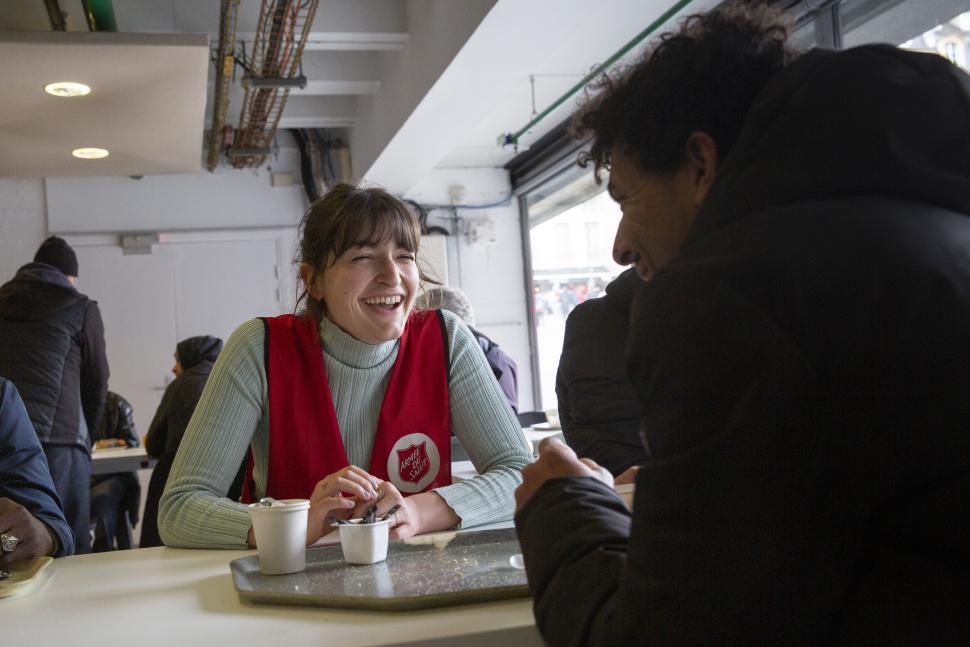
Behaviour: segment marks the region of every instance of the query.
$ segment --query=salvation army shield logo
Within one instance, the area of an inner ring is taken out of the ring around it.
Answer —
[[[427,442],[422,442],[417,445],[412,445],[402,450],[396,450],[398,457],[399,474],[402,480],[417,483],[426,475],[429,469],[430,465],[426,450]]]
[[[425,489],[434,479],[440,469],[440,454],[435,444],[430,437],[422,433],[411,433],[399,438],[389,454],[387,464],[387,472],[391,481],[399,491],[407,493],[417,493]]]

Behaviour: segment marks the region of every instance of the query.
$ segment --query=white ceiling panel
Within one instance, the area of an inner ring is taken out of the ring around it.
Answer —
[[[4,90],[0,95],[0,176],[60,176],[148,174],[193,172],[198,170],[204,120],[208,58],[208,37],[203,34],[130,34],[95,32],[0,32],[0,78],[4,78]],[[92,87],[90,95],[71,98],[50,96],[43,87],[54,81],[80,81]],[[82,160],[72,157],[71,150],[81,147],[97,147],[111,151],[107,159]]]

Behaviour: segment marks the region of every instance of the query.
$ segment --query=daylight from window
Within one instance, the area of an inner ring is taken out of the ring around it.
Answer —
[[[968,63],[970,59],[970,12],[964,12],[924,33],[901,44],[901,47],[913,50],[937,53],[947,58],[952,62],[964,69],[970,70]]]
[[[566,318],[575,306],[587,300],[602,296],[605,286],[624,269],[612,261],[612,246],[620,216],[620,209],[604,190],[594,196],[569,208],[530,229],[537,347],[542,409],[556,408],[555,377],[561,351]]]

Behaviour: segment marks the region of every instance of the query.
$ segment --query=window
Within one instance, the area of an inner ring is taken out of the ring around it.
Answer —
[[[958,55],[958,43],[950,41],[944,43],[944,54],[949,60],[955,64],[959,64],[960,63]]]
[[[531,279],[537,384],[539,408],[554,408],[558,405],[555,393],[555,378],[561,352],[566,318],[575,306],[584,301],[601,296],[606,285],[625,268],[612,261],[612,246],[620,215],[620,209],[610,198],[603,185],[596,185],[590,168],[581,168],[568,164],[559,174],[526,194],[523,201],[527,214],[528,237],[531,259]]]
[[[967,0],[844,0],[838,6],[842,24],[842,45],[846,48],[868,43],[888,42],[908,49],[940,54],[964,69],[968,69],[967,51],[970,46],[970,7]]]

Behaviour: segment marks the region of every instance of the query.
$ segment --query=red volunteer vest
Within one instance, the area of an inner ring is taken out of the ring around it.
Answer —
[[[327,377],[316,323],[312,318],[284,315],[265,319],[265,352],[270,420],[268,469],[266,495],[277,499],[308,498],[319,480],[349,464],[340,432]],[[438,311],[412,312],[405,326],[379,415],[369,471],[373,475],[392,482],[405,496],[451,484],[450,412],[444,324]],[[250,452],[242,499],[246,502],[253,502],[252,458]]]

